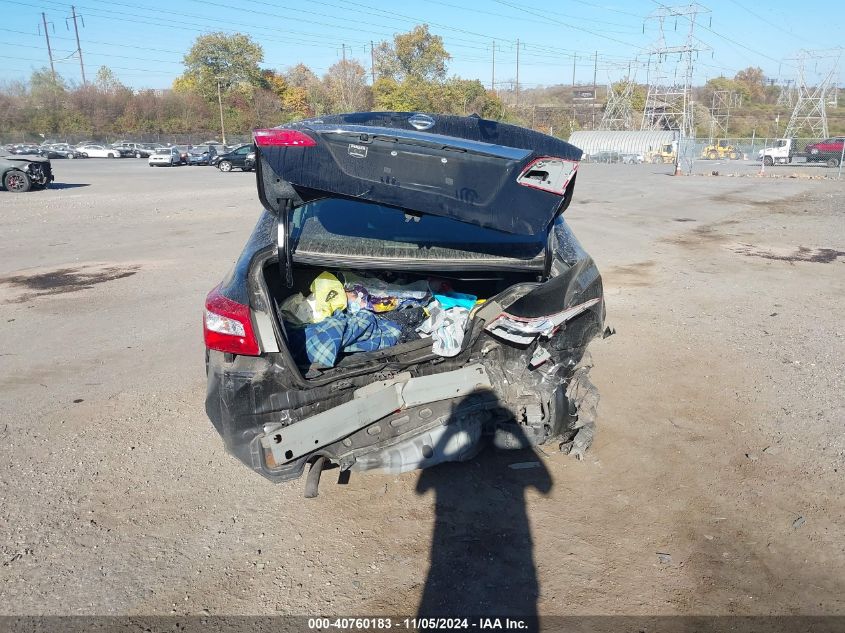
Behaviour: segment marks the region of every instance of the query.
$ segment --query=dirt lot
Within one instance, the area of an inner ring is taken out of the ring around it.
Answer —
[[[552,614],[845,614],[845,411],[843,298],[845,294],[845,198],[841,181],[668,176],[663,166],[584,165],[568,219],[605,276],[609,321],[619,333],[594,345],[595,379],[602,393],[598,438],[586,461],[577,462],[546,447],[538,468],[510,469],[509,464],[534,460],[533,454],[484,454],[472,462],[398,476],[356,475],[344,486],[327,472],[317,500],[302,499],[303,481],[273,486],[228,457],[203,412],[204,380],[200,318],[203,298],[232,264],[259,213],[252,175],[198,167],[149,169],[143,160],[54,161],[58,184],[50,191],[15,195],[0,191],[0,325],[0,614],[415,614],[421,599],[454,610]]]

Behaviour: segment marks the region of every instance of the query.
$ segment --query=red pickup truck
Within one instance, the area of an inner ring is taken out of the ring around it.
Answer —
[[[845,137],[833,137],[819,142],[808,145],[805,150],[807,162],[824,162],[831,167],[837,167],[840,162],[845,141]]]

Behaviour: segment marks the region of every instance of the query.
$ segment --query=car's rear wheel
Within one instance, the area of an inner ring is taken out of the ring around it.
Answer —
[[[75,157],[73,153],[71,153],[67,155],[68,160],[69,159],[74,159]]]
[[[82,155],[82,157],[87,158],[89,158],[89,155],[87,153],[83,152]]]
[[[837,167],[839,164],[839,159],[837,158],[829,158],[826,163],[828,167]]]
[[[32,186],[32,181],[26,173],[18,170],[11,170],[5,174],[3,180],[4,187],[11,192],[26,192],[30,190]]]
[[[767,166],[772,166],[774,163],[773,158],[770,156],[765,156],[763,160],[764,164]]]
[[[109,159],[114,159],[115,157],[116,156],[112,153],[109,153],[108,156]]]
[[[218,169],[223,172],[230,172],[232,169],[232,163],[229,161],[221,161],[218,165]]]
[[[136,152],[135,154],[135,158],[138,159],[142,158],[142,154],[140,152]]]

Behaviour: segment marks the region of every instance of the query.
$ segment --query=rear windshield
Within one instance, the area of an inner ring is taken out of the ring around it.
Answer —
[[[479,259],[532,260],[542,256],[546,238],[545,234],[536,236],[514,235],[446,218],[407,212],[396,208],[366,202],[334,198],[326,198],[307,203],[294,210],[292,221],[292,240],[295,255],[324,255],[361,258],[393,258],[419,260],[458,259]]]

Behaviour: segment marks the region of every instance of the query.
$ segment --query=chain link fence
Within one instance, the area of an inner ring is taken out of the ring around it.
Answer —
[[[844,164],[841,136],[834,139],[743,137],[716,139],[687,137],[682,139],[670,136],[658,144],[649,143],[638,146],[632,140],[637,138],[622,136],[615,141],[609,136],[598,142],[592,138],[571,138],[572,143],[585,149],[582,159],[583,163],[642,164],[661,165],[664,170],[683,174],[706,175],[729,175],[736,176],[759,175],[823,178],[842,177]],[[830,141],[828,147],[809,148],[808,146],[826,140]],[[630,132],[634,136],[640,132]]]

